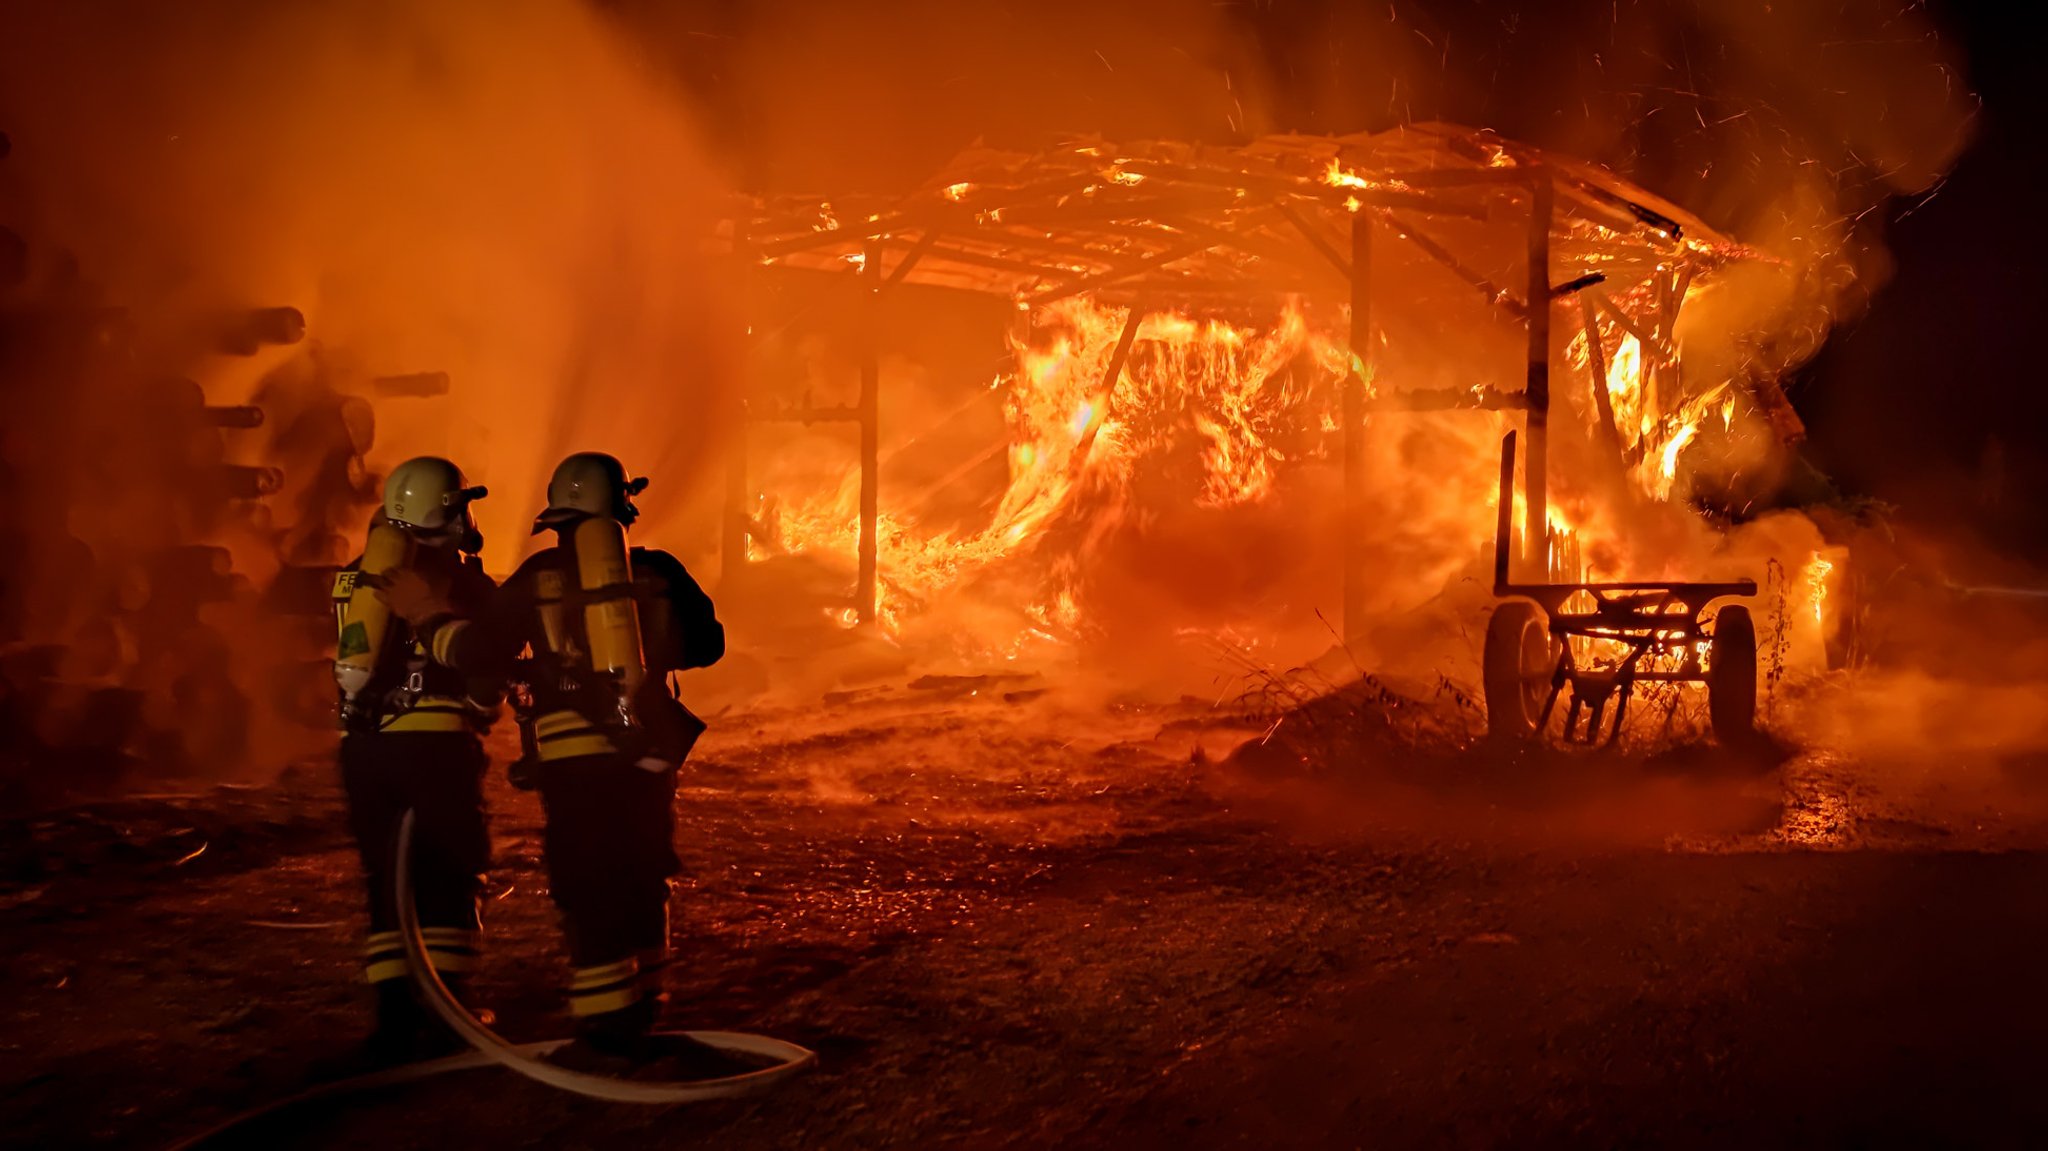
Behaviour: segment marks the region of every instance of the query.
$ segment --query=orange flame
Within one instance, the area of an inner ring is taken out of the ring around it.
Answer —
[[[907,610],[980,571],[1035,551],[1051,524],[1086,507],[1091,522],[1084,541],[1100,541],[1127,515],[1131,484],[1142,466],[1177,443],[1199,445],[1199,489],[1191,497],[1202,507],[1224,507],[1260,501],[1271,494],[1276,466],[1286,458],[1273,439],[1280,430],[1334,428],[1330,414],[1315,407],[1322,396],[1287,370],[1303,358],[1319,378],[1335,379],[1346,369],[1351,355],[1341,343],[1318,334],[1291,308],[1272,329],[1257,330],[1170,312],[1142,316],[1130,353],[1112,386],[1104,385],[1129,312],[1076,297],[1050,306],[1037,316],[1039,338],[1013,346],[1014,370],[1007,379],[1009,481],[986,528],[967,537],[920,532],[913,520],[885,506],[878,517],[879,615],[884,626],[895,631]],[[858,472],[856,467],[832,491],[781,515],[772,545],[754,551],[851,555],[858,539]],[[1048,631],[1071,632],[1085,620],[1077,556],[1044,556],[1046,591],[1028,613]]]
[[[1824,624],[1824,607],[1828,594],[1828,579],[1835,565],[1816,550],[1812,555],[1803,575],[1808,589],[1808,599],[1816,624]]]

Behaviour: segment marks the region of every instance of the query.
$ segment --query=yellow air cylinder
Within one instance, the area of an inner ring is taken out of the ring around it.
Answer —
[[[637,604],[631,595],[632,575],[624,528],[618,521],[602,516],[592,516],[577,526],[573,537],[580,587],[586,596],[601,592],[614,593],[584,606],[584,626],[593,671],[615,676],[619,687],[620,717],[629,724],[634,722],[632,703],[646,674]]]
[[[380,577],[407,564],[412,559],[413,539],[403,531],[385,523],[371,528],[357,575],[339,612],[339,630],[334,675],[343,696],[343,713],[350,711],[359,693],[367,686],[377,666],[390,628],[391,614],[388,604],[371,586]]]

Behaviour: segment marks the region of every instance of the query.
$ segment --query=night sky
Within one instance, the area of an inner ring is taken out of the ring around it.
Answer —
[[[2011,10],[1991,3],[1941,4],[1942,21],[1967,49],[1972,86],[1984,100],[1975,141],[1938,193],[1922,206],[1896,205],[1885,235],[1898,267],[1863,319],[1837,332],[1793,392],[1812,425],[1815,455],[1846,485],[1901,503],[1918,518],[1939,519],[1959,508],[2002,543],[2039,556],[2048,522],[2038,493],[2048,476],[2042,429],[2048,406],[2041,379],[2041,321],[2048,299],[2041,272],[2048,250],[2038,219],[2043,169],[2039,140],[2044,104],[2034,40],[2013,33]],[[1985,441],[1993,435],[2003,439],[2009,465],[2002,513],[1967,506]]]

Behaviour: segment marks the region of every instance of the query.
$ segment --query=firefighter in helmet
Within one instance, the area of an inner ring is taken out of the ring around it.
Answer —
[[[478,899],[490,852],[481,785],[488,761],[481,740],[495,712],[498,692],[488,685],[477,691],[460,673],[433,661],[424,634],[392,611],[386,595],[395,580],[416,580],[442,601],[481,611],[495,588],[475,557],[482,543],[469,507],[486,489],[468,486],[458,467],[444,458],[422,457],[403,462],[389,476],[362,555],[338,572],[333,592],[338,634],[334,672],[340,693],[341,739],[339,757],[349,816],[369,890],[370,934],[365,951],[366,974],[375,991],[376,1027],[362,1054],[371,1063],[400,1061],[441,1050],[455,1037],[439,1028],[415,996],[396,914],[395,873],[398,823],[409,808],[417,812],[412,884],[431,964],[455,987],[475,965],[480,935]]]
[[[668,690],[670,672],[708,666],[723,656],[726,638],[711,601],[679,561],[664,551],[626,545],[626,531],[638,514],[632,499],[647,487],[610,455],[580,452],[563,460],[554,472],[533,533],[554,532],[555,544],[533,555],[503,584],[486,616],[466,617],[459,607],[420,593],[396,606],[430,635],[434,657],[466,674],[507,675],[517,687],[524,756],[514,767],[515,780],[537,785],[546,815],[544,853],[573,968],[568,1004],[579,1021],[583,1048],[604,1056],[641,1061],[672,1053],[649,1035],[665,999],[660,974],[667,964],[670,879],[680,868],[673,846],[676,771],[704,727]],[[425,586],[412,580],[408,592],[425,593]]]

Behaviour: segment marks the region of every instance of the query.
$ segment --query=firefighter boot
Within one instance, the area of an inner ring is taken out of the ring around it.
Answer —
[[[620,1010],[587,1017],[578,1040],[553,1059],[560,1065],[597,1074],[688,1082],[704,1081],[744,1074],[772,1064],[729,1053],[682,1034],[656,1034],[652,1029],[663,1003],[662,997],[650,995]]]
[[[376,983],[376,1021],[374,1030],[364,1044],[367,1053],[387,1064],[407,1062],[417,1057],[424,1041],[439,1025],[420,1002],[409,980],[397,979]]]
[[[650,1041],[650,1033],[661,1006],[660,1000],[653,997],[644,997],[616,1010],[590,1015],[583,1022],[581,1038],[589,1047],[601,1054],[634,1062],[644,1062],[655,1054]]]
[[[373,984],[375,1000],[375,1024],[370,1034],[347,1051],[316,1059],[310,1069],[311,1078],[321,1081],[348,1079],[418,1059],[424,1037],[429,1034],[432,1021],[414,997],[409,982],[403,979],[389,979]]]
[[[468,1045],[461,1036],[447,1026],[431,1009],[420,1007],[420,1024],[412,1045],[411,1058],[421,1060],[440,1058],[469,1050]],[[488,1027],[494,1022],[493,1012],[470,1006],[466,977],[443,973],[441,981],[458,1003],[462,1004],[483,1026]]]

